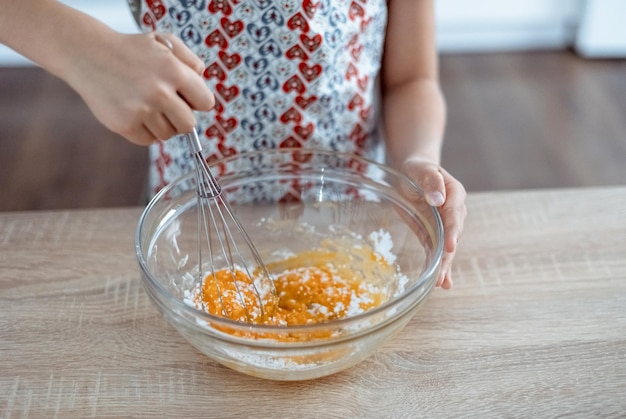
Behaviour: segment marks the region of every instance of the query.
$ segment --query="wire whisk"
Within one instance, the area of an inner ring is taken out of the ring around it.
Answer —
[[[201,144],[196,129],[185,135],[195,164],[198,223],[198,264],[203,293],[204,309],[211,314],[241,322],[258,323],[271,314],[276,305],[277,298],[274,283],[254,244],[227,201],[220,186],[203,155]]]

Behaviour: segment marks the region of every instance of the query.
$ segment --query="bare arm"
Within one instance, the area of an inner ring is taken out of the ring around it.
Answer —
[[[451,288],[451,266],[466,214],[464,187],[459,182],[440,166],[441,150],[444,134],[446,116],[445,101],[439,85],[437,53],[436,49],[433,0],[390,0],[389,5],[389,15],[382,72],[383,112],[388,163],[402,171],[418,183],[424,191],[428,202],[438,208],[444,223],[444,258],[440,275],[437,284],[445,288]]]
[[[65,55],[63,50],[72,46],[72,26],[67,23],[80,23],[81,19],[77,19],[78,12],[56,1],[21,0],[23,1],[0,0],[0,42],[12,48],[28,58],[44,67],[57,76],[61,75],[63,63],[57,58]],[[94,20],[90,17],[86,17],[81,20]]]
[[[138,144],[148,144],[158,139],[166,139],[177,133],[189,131],[196,124],[192,110],[211,110],[215,99],[200,76],[204,64],[176,37],[163,34],[173,45],[172,51],[153,34],[128,35],[116,32],[100,21],[55,0],[0,0],[0,41],[33,61],[51,73],[64,80],[80,94],[97,118],[111,130]]]
[[[401,164],[405,156],[417,154],[439,164],[441,146],[443,139],[446,115],[444,98],[439,87],[437,54],[435,44],[435,31],[433,18],[432,1],[416,0],[394,0],[389,2],[389,19],[386,39],[382,81],[384,102],[384,121],[388,139],[387,150],[391,165]]]

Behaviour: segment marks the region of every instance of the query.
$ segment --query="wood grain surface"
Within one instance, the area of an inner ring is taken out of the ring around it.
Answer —
[[[246,376],[216,364],[190,346],[164,321],[143,291],[134,254],[133,235],[141,208],[0,213],[0,418],[51,417],[320,417],[626,417],[626,187],[601,188],[479,193],[468,196],[469,215],[454,270],[455,288],[450,291],[436,290],[425,306],[404,330],[373,357],[342,373],[312,381],[292,383],[265,381]]]

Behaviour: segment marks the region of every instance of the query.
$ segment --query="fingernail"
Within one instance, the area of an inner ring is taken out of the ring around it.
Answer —
[[[439,192],[432,192],[427,195],[427,202],[432,206],[438,207],[444,204],[444,196]]]

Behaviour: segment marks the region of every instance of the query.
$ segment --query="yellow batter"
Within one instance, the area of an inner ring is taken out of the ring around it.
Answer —
[[[203,288],[197,299],[211,314],[246,323],[270,325],[295,326],[322,323],[355,315],[369,310],[379,305],[387,299],[387,292],[383,287],[372,285],[372,275],[380,275],[382,270],[393,276],[393,269],[386,261],[369,249],[359,247],[350,250],[350,255],[324,249],[309,250],[275,263],[267,264],[275,285],[277,294],[267,293],[260,300],[249,276],[241,270],[221,270],[206,277]]]

